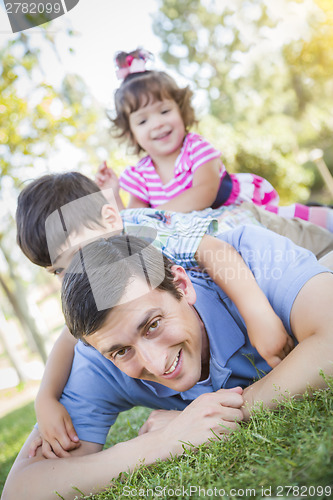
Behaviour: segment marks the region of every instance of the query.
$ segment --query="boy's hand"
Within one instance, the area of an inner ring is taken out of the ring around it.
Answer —
[[[265,311],[260,311],[256,318],[255,314],[251,322],[247,321],[247,328],[250,341],[253,346],[272,368],[276,367],[291,351],[294,347],[294,342],[290,336],[287,333],[280,318],[272,311],[267,310]]]
[[[43,399],[43,405],[39,404],[36,408],[37,419],[42,441],[42,451],[45,458],[66,457],[71,456],[68,452],[79,447],[80,443],[71,419],[65,407],[59,402],[53,399]],[[31,447],[30,451],[34,457],[39,444],[34,442],[34,446]]]
[[[101,190],[108,189],[112,189],[115,195],[119,192],[119,181],[117,176],[115,172],[109,167],[108,168],[107,164],[105,160],[98,168],[95,178],[95,181]]]

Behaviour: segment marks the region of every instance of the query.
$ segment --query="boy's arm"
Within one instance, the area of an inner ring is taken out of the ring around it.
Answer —
[[[192,187],[181,193],[171,200],[157,207],[157,209],[168,210],[179,212],[190,212],[194,210],[201,210],[209,207],[212,205],[216,198],[220,182],[219,170],[220,172],[221,163],[220,159],[215,159],[206,163],[196,170],[193,176],[193,180]]]
[[[332,307],[333,285],[333,275],[328,273],[322,273],[313,277],[302,287],[293,304],[290,317],[291,323],[291,328],[299,343],[291,353],[275,368],[267,375],[244,390],[244,398],[247,403],[244,411],[245,417],[249,418],[249,411],[257,401],[261,401],[267,406],[273,408],[278,402],[290,397],[303,394],[308,389],[319,389],[326,386],[325,380],[321,373],[328,377],[333,375],[333,312]]]
[[[214,281],[229,297],[236,305],[245,322],[251,343],[270,366],[274,367],[289,353],[293,346],[292,338],[287,334],[281,321],[272,308],[266,296],[258,285],[252,273],[236,250],[227,243],[211,236],[205,235],[202,240],[196,253],[196,258],[199,264],[210,276]]]
[[[65,450],[73,449],[79,446],[79,440],[77,436],[70,417],[63,405],[58,401],[61,395],[70,373],[74,354],[74,348],[77,342],[75,338],[71,335],[67,327],[64,327],[49,356],[36,400],[35,407],[39,430],[44,441],[43,450],[49,457],[53,456],[51,451],[47,452],[48,447],[46,443],[48,443],[57,456],[66,456],[69,454]]]

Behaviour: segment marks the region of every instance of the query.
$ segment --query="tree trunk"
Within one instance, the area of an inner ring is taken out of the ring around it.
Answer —
[[[19,382],[26,382],[27,378],[24,372],[21,368],[21,362],[15,350],[12,345],[8,340],[8,335],[5,334],[5,331],[9,329],[7,322],[0,309],[0,341],[9,359],[11,364],[15,370],[18,376]]]
[[[45,365],[47,359],[47,355],[43,341],[35,325],[33,320],[29,314],[28,309],[21,294],[14,295],[9,288],[6,283],[4,279],[0,273],[0,284],[4,291],[13,308],[18,319],[26,335],[32,339],[35,349],[40,355]]]

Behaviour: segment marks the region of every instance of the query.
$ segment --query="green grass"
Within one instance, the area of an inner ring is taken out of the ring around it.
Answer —
[[[186,451],[181,458],[172,458],[166,462],[160,462],[150,467],[142,467],[132,474],[125,473],[115,480],[111,488],[100,494],[81,498],[96,500],[131,498],[213,498],[214,488],[216,493],[215,498],[233,499],[248,498],[307,498],[322,499],[333,498],[333,382],[327,390],[319,391],[312,396],[306,396],[301,400],[293,400],[282,405],[274,413],[259,408],[251,422],[242,426],[239,432],[233,434],[228,441],[219,441],[200,447],[198,451]],[[12,462],[34,420],[32,403],[0,420],[0,437],[1,449],[0,460],[1,482],[7,473]],[[134,437],[150,410],[142,408],[136,408],[119,416],[106,445],[111,446],[117,442]],[[329,491],[328,485],[332,487],[332,495]]]
[[[313,498],[320,499],[333,498],[333,385],[331,381],[329,389],[317,392],[313,397],[306,396],[301,400],[291,400],[273,412],[262,409],[258,410],[250,423],[242,426],[240,431],[232,435],[228,441],[213,442],[208,446],[203,446],[196,452],[187,450],[181,458],[173,458],[166,462],[161,462],[151,467],[142,467],[132,474],[122,474],[106,492],[82,498],[96,500],[131,498],[189,498],[191,485],[191,498],[211,498],[216,487],[216,498],[261,498],[270,496],[272,498]],[[136,414],[132,413],[121,423],[122,429],[128,428],[129,436],[133,437],[143,421],[145,413],[132,423]],[[287,486],[293,487],[288,490]]]
[[[8,414],[4,417],[0,419],[0,494],[3,488],[5,480],[14,461],[23,444],[30,433],[35,422],[34,403],[30,403]]]

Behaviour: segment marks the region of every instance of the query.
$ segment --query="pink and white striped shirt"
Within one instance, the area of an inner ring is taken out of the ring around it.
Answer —
[[[154,167],[151,157],[147,156],[140,160],[136,166],[131,166],[127,167],[120,177],[119,181],[120,187],[153,207],[159,206],[173,198],[192,186],[194,172],[200,167],[206,163],[221,156],[221,153],[203,138],[197,134],[193,133],[188,133],[185,138],[181,151],[175,163],[174,172],[174,177],[167,184],[163,185],[161,180]],[[221,160],[221,164],[220,177],[225,172],[225,168]]]
[[[151,158],[147,156],[140,160],[137,165],[127,167],[120,177],[119,183],[122,188],[154,208],[167,202],[192,186],[194,173],[197,169],[213,159],[220,158],[221,153],[202,137],[194,133],[189,133],[185,138],[181,151],[175,163],[174,176],[167,184],[163,185],[161,180],[155,169]],[[219,194],[213,206],[217,209],[219,199],[223,199],[223,205],[237,204],[247,201],[262,206],[278,205],[279,199],[278,193],[266,179],[251,173],[240,173],[228,175],[221,159]]]

